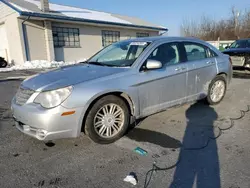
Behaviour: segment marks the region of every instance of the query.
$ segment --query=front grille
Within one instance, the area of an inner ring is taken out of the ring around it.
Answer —
[[[20,105],[24,105],[28,100],[34,92],[34,91],[27,89],[22,88],[20,87],[17,92],[16,97],[16,104]]]

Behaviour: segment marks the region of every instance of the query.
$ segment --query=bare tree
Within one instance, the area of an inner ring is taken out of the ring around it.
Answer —
[[[208,17],[204,16],[201,17],[200,20],[186,20],[188,19],[183,20],[183,22],[181,26],[181,35],[184,36],[191,36],[203,39],[204,40],[233,40],[241,38],[245,38],[250,37],[250,9],[246,10],[243,12],[238,11],[235,7],[231,7],[231,13],[228,17],[228,19],[224,19],[216,21]]]
[[[240,36],[240,25],[239,20],[240,12],[233,6],[231,9],[232,13],[232,17],[234,28],[234,34],[237,39],[241,38],[240,37],[239,34]]]
[[[196,34],[199,29],[194,21],[195,20],[191,20],[185,19],[182,24],[181,27],[181,35],[184,36],[190,37],[195,36],[196,36]]]

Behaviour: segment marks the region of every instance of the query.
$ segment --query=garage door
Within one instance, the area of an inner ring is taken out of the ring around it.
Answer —
[[[8,55],[8,42],[6,33],[5,26],[3,23],[1,26],[0,24],[0,56],[6,58],[4,59],[8,60],[7,56],[8,57],[7,53]]]

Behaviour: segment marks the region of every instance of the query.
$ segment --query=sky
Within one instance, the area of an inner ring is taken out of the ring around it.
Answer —
[[[113,13],[130,16],[137,17],[143,19],[152,23],[166,27],[169,29],[168,36],[180,36],[180,27],[184,20],[195,20],[199,21],[200,16],[208,16],[216,20],[227,18],[230,14],[233,5],[238,10],[243,11],[246,9],[250,9],[250,0],[171,0],[173,1],[165,0],[69,0],[50,0],[50,2],[55,3],[79,7],[89,9],[96,10]]]

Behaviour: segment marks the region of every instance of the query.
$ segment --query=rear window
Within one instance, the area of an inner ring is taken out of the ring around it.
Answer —
[[[190,61],[194,61],[203,59],[207,58],[206,49],[206,48],[201,45],[192,43],[184,43],[185,51],[186,49],[187,60]]]
[[[246,40],[238,40],[234,42],[230,45],[230,48],[243,48],[250,47],[250,39]]]

